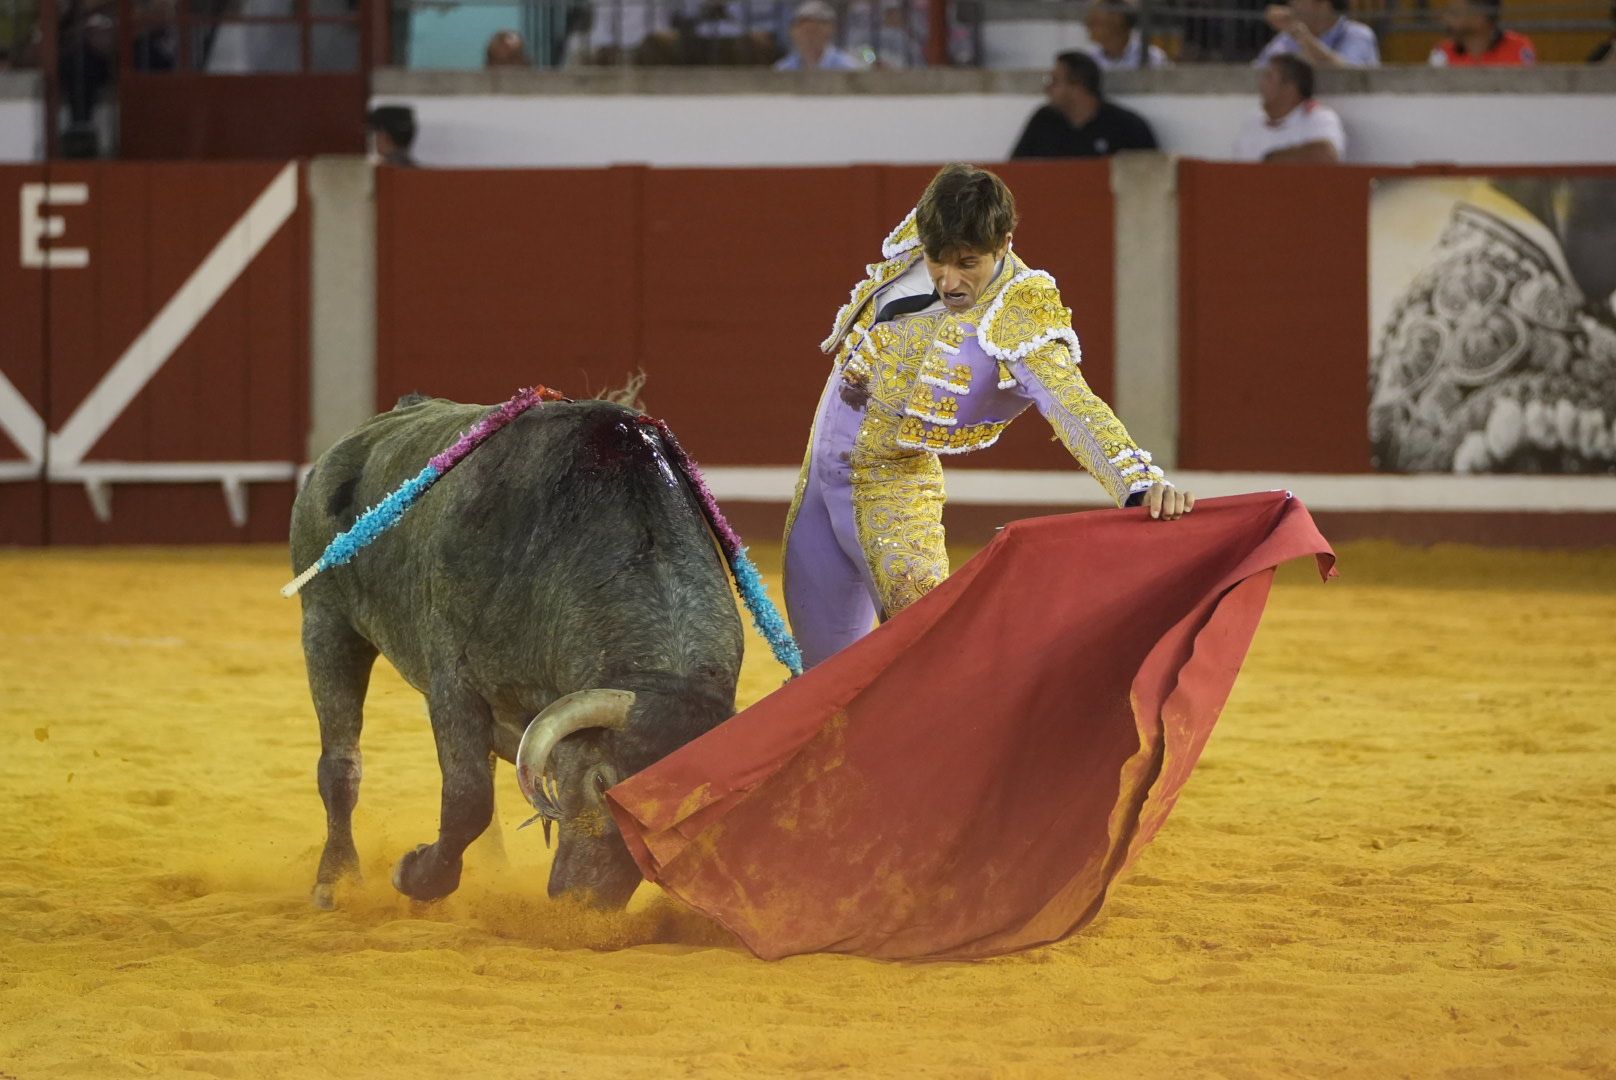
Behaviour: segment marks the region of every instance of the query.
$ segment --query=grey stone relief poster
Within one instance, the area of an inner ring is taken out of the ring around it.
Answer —
[[[1510,176],[1502,177],[1421,177],[1377,182],[1370,207],[1370,436],[1375,469],[1392,472],[1556,474],[1616,474],[1616,177]]]

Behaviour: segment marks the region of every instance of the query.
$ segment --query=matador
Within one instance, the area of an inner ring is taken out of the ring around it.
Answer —
[[[1052,275],[1029,267],[1011,250],[1015,200],[999,176],[970,166],[951,164],[935,176],[918,205],[885,240],[881,255],[838,313],[822,349],[836,358],[819,405],[785,530],[785,596],[792,628],[809,666],[823,660],[930,591],[950,573],[941,514],[945,498],[940,456],[974,452],[992,446],[1010,422],[1032,405],[1049,421],[1057,437],[1118,505],[1147,505],[1153,518],[1171,521],[1192,509],[1193,496],[1174,487],[1080,374],[1080,344]]]

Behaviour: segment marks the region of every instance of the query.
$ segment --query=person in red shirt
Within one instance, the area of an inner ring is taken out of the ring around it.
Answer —
[[[1484,0],[1447,0],[1440,16],[1449,35],[1432,50],[1428,62],[1433,66],[1527,66],[1536,63],[1535,47],[1528,37],[1515,31],[1502,29],[1498,23],[1498,5]]]

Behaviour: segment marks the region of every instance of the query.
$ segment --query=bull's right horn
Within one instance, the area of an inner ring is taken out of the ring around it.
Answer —
[[[556,700],[535,717],[528,725],[520,742],[515,762],[519,787],[532,806],[545,818],[559,820],[561,811],[546,788],[549,760],[556,745],[568,735],[590,728],[620,729],[626,726],[630,710],[636,699],[634,692],[615,689],[590,689],[572,693]]]

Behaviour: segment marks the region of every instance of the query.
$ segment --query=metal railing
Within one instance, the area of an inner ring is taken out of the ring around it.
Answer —
[[[379,0],[390,4],[391,64],[415,69],[472,70],[491,65],[488,48],[496,32],[513,31],[520,43],[517,56],[501,53],[496,62],[542,69],[606,64],[760,66],[774,63],[791,50],[791,20],[798,0]],[[1084,24],[1095,5],[1085,0],[947,0],[945,32],[932,42],[932,0],[829,0],[837,18],[832,42],[860,65],[891,68],[924,66],[929,60],[962,66],[1000,65],[995,43],[1023,38],[1022,53],[1042,52],[1041,67],[1060,49],[1088,43]],[[1248,62],[1273,35],[1264,17],[1265,0],[1138,0],[1134,7],[1137,30],[1179,62]],[[1507,26],[1530,33],[1609,35],[1613,14],[1610,0],[1518,0],[1504,9]],[[63,55],[79,52],[85,68],[94,68],[112,33],[112,0],[58,0],[58,31]],[[1440,32],[1434,0],[1353,0],[1350,16],[1371,25],[1384,45],[1397,35]],[[0,0],[0,68],[33,68],[40,64],[39,0]],[[207,7],[224,16],[242,0],[205,0]],[[62,64],[64,78],[73,74],[77,61]],[[1012,66],[1027,65],[1012,48]]]
[[[485,50],[495,32],[512,30],[522,41],[521,57],[502,61],[537,68],[601,65],[765,65],[790,52],[793,0],[392,0],[392,64],[417,69],[468,70],[491,65]],[[999,66],[1008,45],[1012,66],[1044,66],[1059,50],[1088,43],[1085,22],[1096,5],[1088,0],[947,0],[945,33],[931,42],[931,0],[830,0],[838,17],[832,42],[863,66],[893,68],[923,66],[928,59],[958,66]],[[1161,47],[1178,63],[1211,62],[1249,62],[1274,35],[1263,13],[1267,0],[1137,0],[1132,16],[1143,38]],[[1527,32],[1609,34],[1612,20],[1611,0],[1521,0],[1504,5],[1504,24]],[[1395,35],[1437,35],[1442,31],[1435,0],[1354,0],[1348,16],[1368,24],[1385,44]],[[1029,64],[1019,57],[1036,52],[1041,58]]]
[[[505,64],[545,68],[591,65],[636,64],[650,66],[760,66],[776,63],[791,51],[790,27],[797,0],[489,0],[396,0],[392,13],[392,58],[394,65],[411,68],[456,70]],[[846,0],[834,5],[839,16],[831,42],[858,65],[897,68],[925,65],[930,0]],[[521,38],[522,55],[497,61],[487,52],[495,34],[509,31]]]

